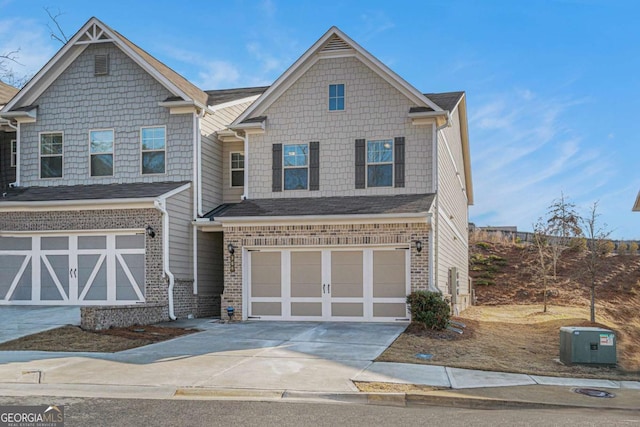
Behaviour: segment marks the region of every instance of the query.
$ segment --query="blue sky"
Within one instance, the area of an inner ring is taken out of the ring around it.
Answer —
[[[603,220],[616,238],[640,238],[640,214],[630,210],[640,187],[638,160],[640,65],[640,2],[611,0],[443,1],[345,1],[321,2],[256,0],[181,2],[159,0],[153,1],[105,2],[0,0],[0,53],[20,48],[18,74],[34,74],[62,45],[49,37],[45,7],[63,14],[57,19],[69,37],[94,15],[205,90],[210,89],[270,84],[329,28],[334,24],[423,92],[466,91],[467,96],[475,204],[470,210],[471,220],[478,225],[515,225],[526,231],[562,192],[584,211],[596,200]]]

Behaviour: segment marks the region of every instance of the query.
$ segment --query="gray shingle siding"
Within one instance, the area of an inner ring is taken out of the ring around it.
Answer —
[[[36,123],[21,125],[22,152],[21,186],[47,186],[143,182],[186,181],[192,179],[193,134],[193,114],[170,115],[168,109],[157,105],[172,94],[110,42],[89,46],[44,92],[35,102],[38,106],[38,118]],[[140,128],[148,126],[166,126],[166,175],[141,175]],[[91,177],[89,169],[89,132],[93,129],[114,129],[114,177]],[[39,132],[59,131],[64,133],[64,154],[63,179],[39,179]],[[109,54],[110,72],[105,76],[94,76],[94,58],[95,54]]]

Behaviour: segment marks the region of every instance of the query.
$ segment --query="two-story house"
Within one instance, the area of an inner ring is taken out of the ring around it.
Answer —
[[[2,110],[0,115],[15,132],[16,185],[0,197],[0,304],[65,304],[82,306],[82,321],[86,328],[152,322],[176,317],[216,315],[232,306],[235,319],[319,319],[373,321],[407,319],[405,296],[414,289],[440,290],[460,310],[469,304],[467,270],[467,207],[472,199],[464,93],[425,94],[416,90],[335,27],[330,30],[270,87],[202,91],[96,18],[91,18]]]
[[[94,17],[87,22],[2,110],[1,117],[15,131],[15,187],[4,192],[0,198],[0,304],[81,305],[83,322],[88,327],[132,323],[149,323],[169,318],[218,314],[222,289],[222,235],[195,232],[193,220],[222,203],[222,146],[215,136],[263,92],[265,88],[204,92]]]
[[[15,182],[16,174],[16,155],[17,148],[15,128],[11,126],[11,122],[0,118],[0,193],[6,191],[11,184]],[[17,93],[19,90],[0,81],[0,111]]]
[[[468,206],[473,202],[467,127],[465,93],[422,94],[334,26],[228,127],[233,134],[220,132],[224,144],[233,144],[224,174],[243,183],[242,193],[196,221],[202,231],[223,232],[225,254],[222,311],[231,306],[238,319],[394,321],[408,318],[406,296],[416,289],[439,291],[451,298],[455,312],[470,305],[468,270]],[[242,157],[242,165],[233,162],[235,153]]]

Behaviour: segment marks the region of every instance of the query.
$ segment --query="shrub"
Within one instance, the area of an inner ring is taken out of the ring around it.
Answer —
[[[628,245],[626,243],[622,242],[621,241],[618,245],[617,252],[619,254],[624,254],[626,253],[628,249]]]
[[[582,237],[575,237],[577,238],[572,238],[570,242],[570,247],[571,249],[576,251],[577,252],[582,252],[586,251],[587,247],[587,242],[586,238]]]
[[[630,254],[634,255],[637,253],[638,249],[639,246],[637,242],[634,241],[629,244],[628,249],[630,253]]]
[[[608,240],[604,240],[606,241],[600,241],[596,243],[598,243],[598,247],[602,254],[605,255],[612,253],[615,248],[615,244],[612,241]]]
[[[487,250],[490,249],[491,245],[489,243],[481,241],[482,242],[477,242],[475,245],[480,248],[487,249]]]
[[[450,316],[450,309],[449,305],[442,297],[442,295],[436,292],[422,291],[417,291],[411,293],[407,298],[407,302],[410,306],[410,310],[412,315],[412,321],[424,324],[426,328],[437,330],[441,330],[446,328],[449,322]]]

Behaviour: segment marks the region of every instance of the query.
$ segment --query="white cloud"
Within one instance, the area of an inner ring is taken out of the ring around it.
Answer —
[[[475,206],[470,209],[471,220],[478,225],[517,225],[519,229],[528,230],[537,218],[544,215],[548,206],[563,192],[578,204],[587,201],[594,197],[594,192],[608,185],[612,177],[612,159],[598,147],[589,147],[584,135],[572,128],[569,120],[572,108],[587,101],[568,99],[543,97],[527,89],[515,89],[507,93],[496,94],[485,99],[484,104],[474,108],[470,121]]]
[[[367,11],[360,16],[360,20],[362,21],[361,28],[361,33],[358,39],[365,41],[370,39],[380,34],[395,27],[395,23],[381,10],[375,10],[371,11]]]
[[[191,73],[194,84],[204,90],[217,89],[225,87],[237,85],[241,73],[236,65],[228,61],[208,58],[199,53],[166,45],[162,48],[169,56],[185,64],[190,68],[195,68],[197,71]]]
[[[51,39],[46,28],[35,20],[21,19],[2,19],[0,22],[0,54],[4,54],[17,51],[15,55],[16,62],[7,62],[6,64],[10,71],[18,78],[35,74],[55,53],[61,46],[54,43]]]

